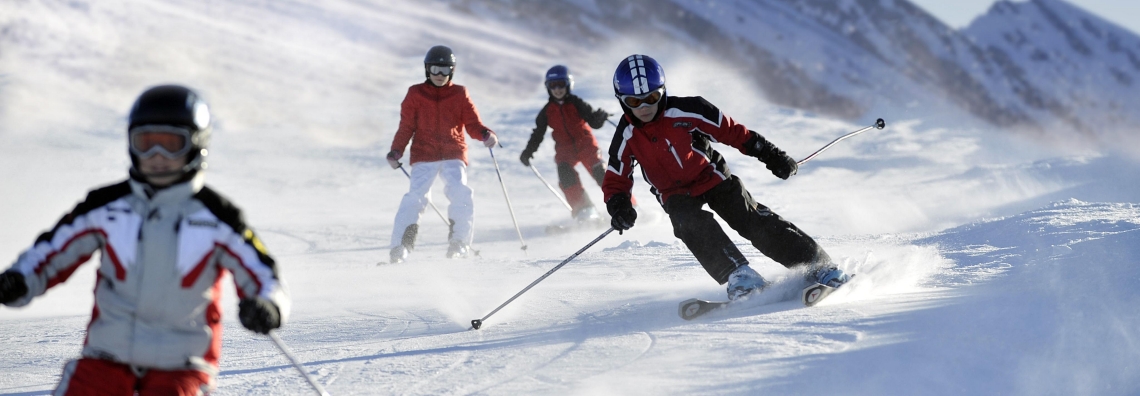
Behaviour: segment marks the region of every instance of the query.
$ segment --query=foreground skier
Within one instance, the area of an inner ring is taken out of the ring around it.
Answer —
[[[0,304],[21,307],[50,288],[64,281],[97,250],[101,257],[95,288],[95,303],[81,357],[66,364],[56,395],[200,395],[213,389],[222,342],[220,278],[230,271],[240,298],[239,317],[245,328],[264,334],[280,326],[288,315],[290,302],[273,261],[252,231],[244,224],[240,210],[204,183],[204,169],[210,133],[210,115],[206,104],[192,91],[177,85],[153,87],[139,96],[129,116],[128,146],[132,164],[129,180],[91,191],[83,202],[37,239],[0,278]]]
[[[605,199],[614,229],[627,230],[634,225],[637,215],[631,202],[632,175],[635,161],[641,165],[643,173],[671,221],[675,236],[682,240],[704,268],[719,284],[727,284],[728,300],[735,300],[763,289],[767,282],[748,265],[747,260],[709,212],[701,209],[706,205],[763,254],[788,268],[806,266],[808,279],[824,285],[839,286],[849,278],[833,265],[829,256],[815,241],[792,224],[755,201],[736,176],[731,174],[722,156],[710,144],[717,142],[736,148],[742,153],[759,159],[777,178],[786,179],[798,170],[797,162],[759,134],[735,122],[701,97],[667,97],[663,68],[653,58],[643,55],[632,55],[620,63],[614,75],[614,90],[625,114],[618,125],[609,149],[610,156],[603,186]]]
[[[473,192],[467,185],[467,146],[464,136],[464,129],[470,137],[482,141],[485,147],[492,148],[497,142],[496,134],[483,124],[465,88],[452,82],[457,62],[453,51],[444,45],[430,48],[424,59],[425,82],[411,86],[401,106],[401,118],[387,160],[393,169],[401,167],[400,160],[407,145],[411,142],[411,178],[409,192],[404,195],[395,218],[391,241],[390,262],[395,263],[403,262],[413,248],[418,232],[418,222],[421,214],[428,204],[428,194],[436,176],[442,178],[445,185],[444,191],[449,201],[448,215],[451,225],[447,258],[468,257],[473,236]]]

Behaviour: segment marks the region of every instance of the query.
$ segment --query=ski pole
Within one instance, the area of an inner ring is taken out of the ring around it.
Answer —
[[[840,141],[873,128],[882,130],[885,126],[885,122],[881,117],[872,125],[846,134],[834,140],[820,149],[803,159],[797,162],[797,165],[801,165],[807,162]]]
[[[615,230],[613,226],[586,245],[536,280],[502,304],[489,313],[481,319],[475,319],[471,321],[472,328],[477,330],[481,328],[483,322],[527,291],[546,278],[562,267]]]
[[[617,124],[612,121],[611,120],[607,118],[606,121],[608,122],[616,128],[617,126]]]
[[[270,338],[281,352],[288,358],[292,364],[302,375],[314,390],[321,396],[330,396],[327,392],[308,374],[303,366],[299,361],[288,349],[280,338],[276,334],[276,332],[271,330],[268,334]]]
[[[534,165],[528,165],[535,174],[543,183],[559,200],[568,210],[573,211],[571,206],[563,196],[558,193],[550,183],[544,178],[542,176],[539,172]]]
[[[514,213],[505,185],[503,181],[499,167],[494,155],[493,148],[488,147],[501,187],[514,225],[521,244],[521,248],[524,252],[524,255],[526,255],[527,246],[523,238]]]
[[[432,208],[439,216],[448,226],[449,228],[453,225],[440,210],[434,204],[431,200],[430,195],[429,191],[428,202]],[[401,169],[406,176],[411,180],[411,177],[407,170],[403,166],[403,164],[399,164],[399,169]]]

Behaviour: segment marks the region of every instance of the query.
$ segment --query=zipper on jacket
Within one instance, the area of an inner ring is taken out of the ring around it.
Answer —
[[[683,169],[684,169],[683,163],[682,162],[678,154],[675,149],[671,143],[672,142],[667,139],[665,139],[669,149],[672,153],[676,160],[679,166]]]
[[[576,156],[578,151],[575,139],[567,125],[567,121],[563,107],[564,104],[568,104],[567,100],[563,100],[558,106],[559,111],[562,119],[564,133],[570,138],[572,147]]]

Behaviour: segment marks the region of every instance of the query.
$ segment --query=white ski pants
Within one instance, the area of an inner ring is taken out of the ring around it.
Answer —
[[[473,239],[473,192],[467,185],[466,164],[461,160],[446,160],[430,162],[418,162],[411,165],[409,192],[404,195],[395,218],[390,247],[400,246],[406,228],[410,225],[419,223],[421,216],[428,205],[431,186],[438,175],[443,180],[445,197],[450,201],[447,210],[447,217],[455,223],[452,231],[451,240],[457,240],[470,245]]]

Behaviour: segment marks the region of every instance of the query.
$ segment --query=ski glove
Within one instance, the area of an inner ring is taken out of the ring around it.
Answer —
[[[785,180],[796,173],[798,169],[798,165],[796,161],[756,132],[751,132],[752,136],[749,140],[745,142],[745,153],[758,159],[765,164],[767,169],[771,171],[775,176]]]
[[[776,176],[785,180],[791,176],[796,174],[798,170],[798,165],[795,160],[781,151],[779,153],[781,156],[765,163],[767,169],[771,171]]]
[[[634,226],[637,214],[632,205],[631,196],[626,193],[621,193],[613,195],[606,204],[608,212],[611,216],[611,226],[618,231],[628,230]]]
[[[0,304],[6,304],[14,301],[26,295],[28,291],[25,281],[24,275],[18,272],[10,271],[0,274]]]
[[[273,303],[268,300],[261,298],[245,298],[239,304],[239,318],[243,326],[256,333],[265,334],[274,329],[279,328],[281,324],[279,310]]]
[[[530,161],[534,156],[534,152],[525,150],[521,153],[520,160],[524,166],[530,166]]]
[[[493,148],[498,142],[497,136],[494,132],[489,130],[485,130],[483,134],[484,138],[483,142],[486,148]]]
[[[402,165],[399,160],[402,154],[394,150],[387,154],[386,158],[388,162],[393,169],[397,169]]]

